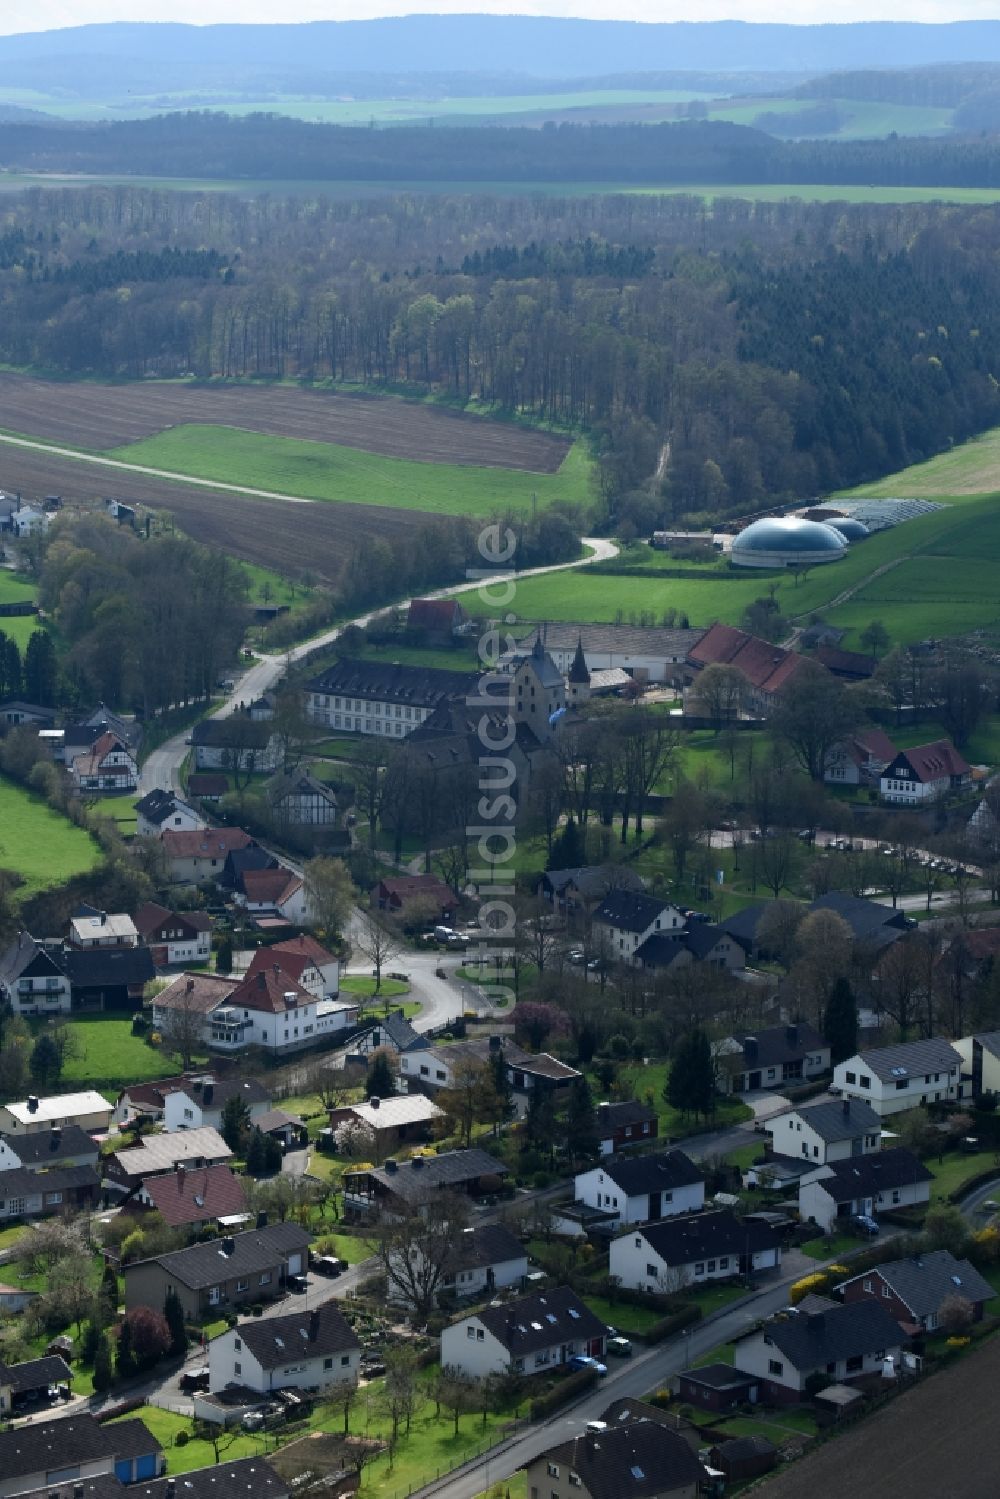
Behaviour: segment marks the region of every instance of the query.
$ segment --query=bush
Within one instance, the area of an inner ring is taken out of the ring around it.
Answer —
[[[562,1380],[546,1393],[532,1400],[530,1408],[530,1418],[533,1422],[542,1420],[574,1399],[593,1386],[599,1377],[595,1369],[591,1368],[575,1371]]]
[[[690,1305],[681,1308],[647,1328],[642,1337],[647,1344],[656,1344],[698,1321],[702,1319],[702,1310],[700,1306]]]
[[[174,1436],[174,1445],[179,1448],[186,1446],[190,1439],[190,1435],[186,1429],[182,1429]]]
[[[143,1012],[139,1011],[133,1017],[131,1027],[131,1034],[138,1036],[144,1035],[149,1031],[151,1023],[149,1019]]]

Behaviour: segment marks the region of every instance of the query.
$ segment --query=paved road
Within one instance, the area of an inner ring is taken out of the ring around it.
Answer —
[[[290,665],[298,663],[314,651],[333,644],[347,626],[345,622],[279,655],[262,655],[241,675],[233,692],[211,717],[227,717],[242,704],[250,702],[272,689]],[[141,769],[139,790],[141,795],[155,789],[180,789],[179,771],[186,755],[185,732],[167,741],[148,756]],[[581,561],[531,568],[518,573],[498,572],[489,579],[490,586],[508,579],[520,579],[582,567],[614,557],[618,551],[616,543],[604,538],[584,538],[584,544],[591,549],[590,555]],[[445,597],[457,592],[465,592],[483,586],[484,579],[474,584],[451,586],[424,595],[431,598]],[[358,617],[349,623],[364,627],[378,610]],[[398,607],[406,608],[411,600],[402,600]]]

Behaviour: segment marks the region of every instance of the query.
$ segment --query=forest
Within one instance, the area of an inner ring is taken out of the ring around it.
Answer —
[[[548,124],[540,130],[521,127],[401,125],[386,129],[319,124],[266,113],[235,117],[209,111],[194,111],[108,124],[0,122],[0,162],[20,170],[196,178],[330,181],[575,182],[706,184],[739,183],[821,183],[857,185],[1000,187],[1000,143],[992,136],[906,137],[850,141],[781,141],[759,130],[719,121],[691,120],[653,125],[622,124],[606,125]]]
[[[328,380],[423,393],[590,432],[599,457],[604,498],[643,531],[670,517],[744,514],[762,504],[862,482],[939,452],[1000,420],[997,356],[1000,334],[1000,211],[995,206],[763,204],[721,198],[712,209],[693,197],[502,198],[252,199],[94,187],[26,193],[7,199],[0,253],[0,362],[73,375]],[[665,447],[670,456],[657,485],[649,485]]]

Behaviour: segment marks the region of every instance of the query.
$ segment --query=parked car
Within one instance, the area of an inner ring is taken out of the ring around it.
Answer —
[[[580,965],[584,963],[585,959],[585,954],[582,948],[573,948],[568,951],[566,955],[568,963],[575,965]]]
[[[210,1375],[210,1368],[206,1365],[184,1371],[180,1380],[180,1387],[182,1391],[191,1391],[208,1388]]]
[[[607,1339],[607,1354],[618,1357],[632,1357],[633,1347],[629,1339],[620,1335]]]
[[[607,1366],[594,1357],[586,1355],[575,1355],[568,1360],[568,1366],[574,1370],[592,1369],[600,1376],[607,1375]]]
[[[334,1256],[326,1255],[316,1255],[310,1254],[310,1267],[320,1274],[332,1278],[339,1276],[346,1268],[346,1263]]]
[[[294,1294],[303,1294],[307,1292],[308,1288],[308,1283],[306,1275],[289,1275],[286,1280],[286,1286],[288,1290]]]
[[[869,1215],[863,1214],[856,1216],[852,1221],[857,1230],[866,1236],[871,1237],[877,1236],[880,1232],[880,1227],[876,1220]]]

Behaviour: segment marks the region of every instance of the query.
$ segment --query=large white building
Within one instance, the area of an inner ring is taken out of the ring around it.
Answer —
[[[357,1385],[359,1374],[361,1345],[349,1323],[335,1304],[328,1302],[319,1307],[280,1317],[259,1318],[240,1322],[208,1343],[209,1387],[213,1394],[235,1385],[262,1394],[284,1389],[318,1391],[341,1385]]]
[[[607,1327],[569,1288],[561,1287],[482,1309],[448,1326],[441,1335],[440,1367],[454,1369],[472,1379],[510,1373],[529,1375],[550,1372],[580,1354],[600,1358],[605,1350]]]
[[[955,1047],[943,1040],[933,1038],[861,1052],[838,1064],[833,1071],[833,1090],[849,1098],[856,1098],[868,1103],[880,1118],[934,1102],[953,1100],[960,1097],[962,1057]]]
[[[38,1133],[73,1124],[90,1134],[107,1132],[113,1107],[97,1090],[85,1090],[79,1092],[47,1097],[29,1096],[26,1100],[8,1103],[0,1108],[0,1132],[12,1134]]]
[[[603,939],[607,958],[611,961],[633,965],[638,949],[653,936],[679,936],[685,929],[686,923],[678,908],[656,897],[632,890],[614,890],[604,899],[593,914],[594,935]]]
[[[443,670],[390,663],[343,658],[319,676],[305,683],[305,710],[311,721],[340,732],[378,735],[400,739],[407,736],[444,704],[463,704],[476,693],[478,673]]]
[[[889,804],[917,806],[936,800],[971,781],[971,768],[949,740],[942,740],[899,751],[880,773],[879,786],[881,799]]]
[[[568,676],[580,647],[589,673],[624,669],[638,684],[672,682],[680,677],[690,649],[702,636],[704,630],[610,624],[546,622],[539,627],[545,649],[562,675]],[[501,666],[512,665],[526,654],[526,648],[522,646],[501,658]]]

